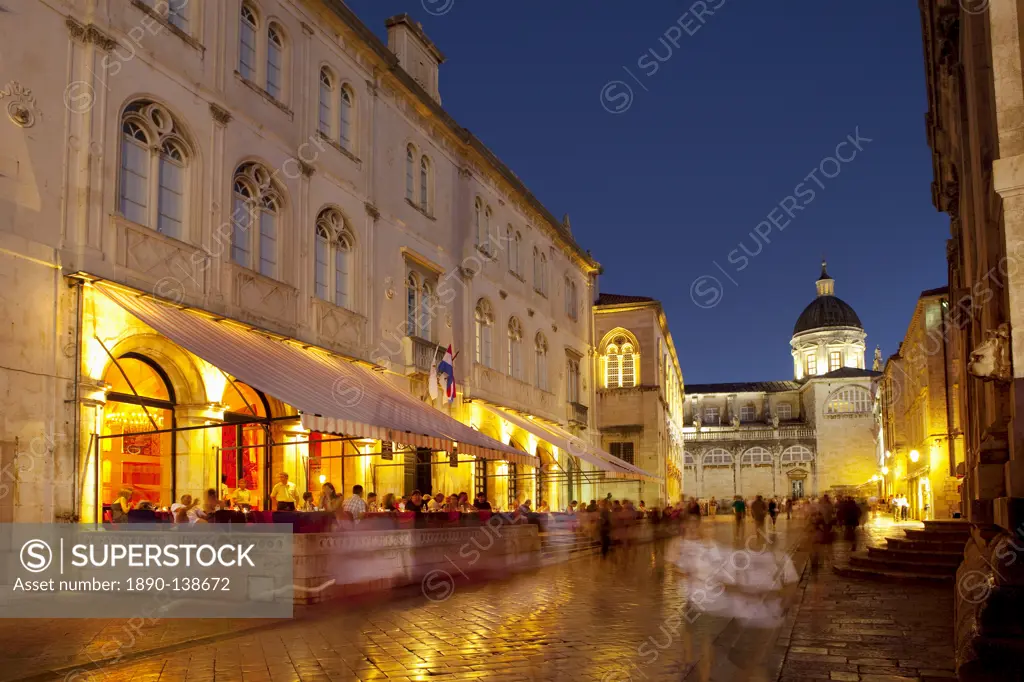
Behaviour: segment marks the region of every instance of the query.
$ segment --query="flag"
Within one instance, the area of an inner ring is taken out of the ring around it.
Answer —
[[[444,377],[446,381],[446,386],[445,395],[449,404],[454,401],[456,389],[454,372],[452,348],[450,344],[437,368],[438,373]]]
[[[438,388],[438,381],[437,366],[432,364],[428,381],[428,391],[431,401],[435,401],[437,398],[439,393]]]

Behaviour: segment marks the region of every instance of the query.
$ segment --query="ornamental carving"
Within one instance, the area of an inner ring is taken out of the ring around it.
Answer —
[[[1012,367],[1010,357],[1010,334],[1008,324],[1004,323],[994,330],[986,330],[986,338],[984,342],[971,352],[967,370],[973,375],[985,381],[1008,382],[1012,377]]]
[[[232,118],[232,115],[228,110],[221,107],[214,103],[210,103],[209,107],[213,118],[215,122],[223,126],[227,124]]]
[[[37,119],[41,119],[42,115],[31,91],[23,86],[18,82],[11,80],[0,92],[0,100],[11,99],[6,105],[7,113],[11,121],[16,125],[23,128],[33,127]]]

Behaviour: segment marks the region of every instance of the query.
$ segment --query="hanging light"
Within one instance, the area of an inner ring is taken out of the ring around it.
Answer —
[[[882,475],[884,476],[889,474],[889,469],[887,466],[883,466],[881,470]]]
[[[891,452],[887,450],[885,453],[885,458],[891,458],[892,456]]]
[[[320,474],[319,478],[319,482],[321,486],[322,485],[325,484],[327,478],[325,474]]]
[[[911,461],[917,463],[920,457],[920,453],[916,450],[912,450],[909,454],[909,457]]]

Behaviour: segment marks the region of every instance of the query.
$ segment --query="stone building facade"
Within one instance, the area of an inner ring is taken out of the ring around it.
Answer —
[[[834,295],[835,283],[824,267],[816,285],[817,296],[799,316],[791,342],[794,360],[794,380],[687,385],[684,413],[684,492],[704,500],[730,500],[734,495],[802,498],[829,493],[871,493],[876,486],[873,479],[878,473],[877,425],[874,396],[877,371],[863,369],[865,333],[853,308]]]
[[[1001,679],[1019,668],[1017,649],[1000,645],[1020,639],[1017,625],[984,615],[1014,611],[1017,602],[1006,599],[1024,584],[1016,571],[1007,571],[1024,519],[1024,281],[1021,268],[1024,255],[1024,80],[1022,76],[1024,3],[1019,0],[992,0],[981,3],[929,0],[920,2],[928,101],[925,126],[933,162],[932,203],[951,218],[947,250],[949,277],[951,354],[965,370],[955,396],[963,426],[964,453],[962,507],[971,523],[994,524],[1001,531],[991,542],[968,542],[961,573],[990,586],[981,595],[958,592],[957,619],[957,652],[961,679]]]
[[[597,427],[604,450],[657,476],[664,481],[642,480],[620,486],[622,495],[642,500],[649,506],[678,501],[682,492],[682,468],[683,380],[678,357],[664,310],[659,302],[651,298],[601,293],[594,308],[597,368]]]
[[[922,292],[917,302],[905,337],[898,351],[887,360],[880,385],[879,399],[882,415],[884,446],[884,494],[906,494],[910,505],[910,517],[917,519],[950,519],[961,512],[957,466],[963,462],[963,442],[954,402],[951,398],[958,391],[959,367],[949,353],[948,334],[948,289],[942,288]]]
[[[559,507],[568,497],[604,494],[604,484],[583,485],[580,472],[594,471],[593,478],[641,475],[612,463],[583,438],[595,427],[591,315],[599,264],[575,242],[568,220],[555,218],[505,165],[440,106],[440,51],[406,15],[388,20],[385,44],[341,2],[261,0],[167,2],[98,0],[29,0],[9,9],[1,25],[0,122],[0,307],[4,320],[0,439],[0,520],[94,519],[123,485],[163,506],[186,492],[196,494],[226,475],[232,488],[245,477],[261,504],[276,473],[287,471],[298,486],[317,492],[324,479],[346,489],[356,482],[382,493],[429,487],[446,493],[484,489],[496,505],[543,496]],[[169,319],[180,309],[197,319],[219,319],[246,344],[272,338],[289,358],[299,352],[374,370],[366,385],[335,385],[331,410],[365,409],[368,386],[388,394],[393,419],[416,417],[444,432],[449,417],[486,435],[492,457],[453,458],[440,447],[412,447],[376,433],[320,434],[305,422],[320,409],[291,405],[273,393],[283,369],[244,367],[248,381],[209,362],[188,338],[175,339],[120,304],[127,301]],[[456,350],[457,400],[431,400],[428,375],[449,343]],[[494,457],[496,442],[526,456]],[[522,428],[527,416],[546,427]],[[407,401],[429,404],[433,417]],[[203,429],[167,433],[185,425]]]

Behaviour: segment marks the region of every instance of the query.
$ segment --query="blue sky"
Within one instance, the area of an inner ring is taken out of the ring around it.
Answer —
[[[347,4],[382,38],[386,16],[406,12],[419,22],[449,60],[441,66],[440,87],[445,108],[504,160],[556,216],[570,213],[574,235],[603,264],[602,291],[656,297],[664,303],[687,383],[793,378],[789,342],[797,316],[813,298],[822,255],[826,255],[838,296],[855,307],[868,333],[868,363],[877,344],[888,357],[902,339],[919,292],[946,284],[945,244],[949,219],[935,211],[930,199],[931,163],[923,126],[926,107],[919,14],[915,3],[873,2],[857,4],[803,0],[761,4],[750,0],[706,0],[703,17],[690,1],[598,2],[591,0],[349,0]]]

